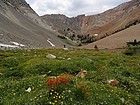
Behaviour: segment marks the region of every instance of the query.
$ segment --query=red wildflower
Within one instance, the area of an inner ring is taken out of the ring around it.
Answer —
[[[67,78],[62,75],[61,75],[59,79],[61,82],[61,83],[68,84]]]
[[[81,88],[81,86],[77,86],[77,88]]]
[[[59,78],[56,78],[56,83],[57,85],[61,84],[61,82]]]
[[[83,87],[84,90],[87,90],[85,89],[87,88]]]
[[[90,93],[88,92],[84,93],[87,95]]]
[[[81,84],[81,87],[85,87],[85,85],[83,84]]]
[[[49,86],[53,85],[54,81],[52,78],[50,78],[48,83],[46,84]]]

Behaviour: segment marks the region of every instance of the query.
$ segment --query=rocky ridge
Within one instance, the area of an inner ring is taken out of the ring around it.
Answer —
[[[45,15],[41,17],[42,19],[54,29],[63,34],[66,36],[70,37],[73,40],[77,40],[79,36],[81,38],[78,40],[86,39],[87,42],[92,42],[110,35],[122,30],[130,26],[131,25],[140,23],[140,0],[131,0],[131,1],[124,3],[112,9],[106,11],[100,14],[92,15],[91,16],[79,15],[80,16],[70,18],[65,16],[66,15],[59,14]],[[98,33],[98,36],[94,36],[97,35]],[[84,37],[87,36],[87,38]],[[90,39],[92,40],[87,40]]]

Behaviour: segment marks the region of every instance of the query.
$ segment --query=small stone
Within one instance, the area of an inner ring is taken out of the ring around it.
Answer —
[[[31,92],[31,88],[30,87],[26,90],[24,91],[28,92]]]
[[[55,59],[56,57],[56,56],[52,54],[48,54],[47,57],[48,58]]]

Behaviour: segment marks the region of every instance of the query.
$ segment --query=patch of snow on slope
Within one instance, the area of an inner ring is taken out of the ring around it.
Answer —
[[[12,45],[2,44],[0,42],[0,46],[3,47],[9,47],[14,48],[18,48],[19,46]]]
[[[47,41],[52,47],[56,47],[55,46],[50,40],[49,38]]]
[[[25,45],[15,42],[9,42],[17,46],[19,46],[24,47]]]

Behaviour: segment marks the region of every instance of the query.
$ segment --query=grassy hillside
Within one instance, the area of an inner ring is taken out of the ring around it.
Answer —
[[[139,105],[140,101],[140,60],[140,56],[134,55],[136,56],[128,56],[121,53],[111,52],[107,52],[88,50],[73,50],[51,49],[41,49],[39,50],[22,50],[0,51],[0,105],[64,105],[124,105]],[[87,70],[87,75],[84,79],[76,77],[76,75],[81,69]],[[112,86],[106,81],[111,79],[115,79],[119,81],[119,84],[116,86]],[[54,59],[47,58],[47,54],[52,54],[57,57]],[[59,76],[55,79],[48,79],[52,76]]]
[[[127,42],[134,41],[136,39],[138,42],[140,39],[140,34],[139,36],[140,30],[139,31],[140,27],[140,24],[133,26],[131,26],[131,27],[124,30],[116,33],[107,37],[106,37],[102,39],[89,44],[81,47],[83,48],[94,49],[94,46],[97,45],[99,49],[105,49],[105,48],[109,49],[122,48],[127,46]]]

